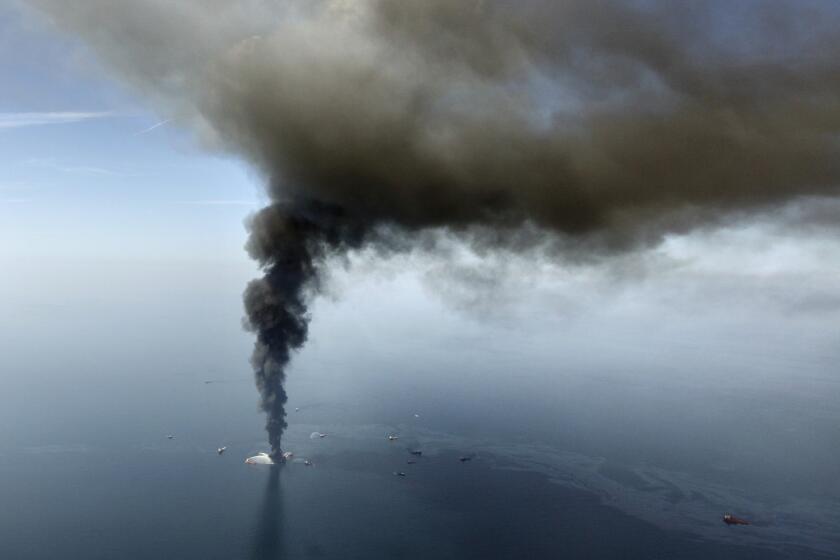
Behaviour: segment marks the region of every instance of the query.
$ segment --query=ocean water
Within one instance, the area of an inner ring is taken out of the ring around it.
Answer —
[[[615,332],[594,339],[585,325],[558,340],[547,327],[543,333],[496,330],[445,309],[429,311],[429,299],[410,305],[401,300],[411,287],[347,293],[315,304],[310,344],[294,360],[287,386],[290,396],[285,446],[296,458],[282,467],[244,465],[244,458],[267,448],[247,360],[251,338],[241,331],[239,293],[249,272],[217,273],[205,286],[169,267],[114,267],[45,298],[39,284],[74,275],[35,274],[2,291],[5,313],[0,331],[0,559],[254,558],[386,558],[799,559],[840,557],[840,402],[830,354],[817,348],[794,356],[720,350],[712,359],[705,349],[677,342],[642,347]],[[726,510],[754,521],[750,527],[727,527],[720,520]]]

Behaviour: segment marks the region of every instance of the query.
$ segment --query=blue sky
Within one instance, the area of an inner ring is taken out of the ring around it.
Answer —
[[[0,96],[0,257],[87,257],[245,259],[242,248],[245,238],[243,219],[261,204],[261,181],[238,160],[201,151],[185,130],[155,113],[98,67],[93,56],[75,39],[63,36],[16,2],[0,6],[0,75],[4,76]]]

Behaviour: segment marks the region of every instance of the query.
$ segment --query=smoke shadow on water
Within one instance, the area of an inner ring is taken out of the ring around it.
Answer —
[[[264,560],[285,557],[283,549],[283,506],[279,480],[280,466],[270,466],[262,503],[257,517],[250,559],[255,560]]]

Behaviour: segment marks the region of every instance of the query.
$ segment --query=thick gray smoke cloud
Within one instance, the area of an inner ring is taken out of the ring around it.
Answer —
[[[108,64],[176,118],[194,125],[207,143],[243,155],[265,173],[273,205],[253,217],[249,249],[267,273],[249,286],[245,297],[249,326],[258,334],[254,361],[274,451],[278,451],[284,422],[282,380],[290,352],[306,339],[306,289],[315,286],[324,256],[368,243],[389,241],[388,231],[404,234],[435,227],[462,235],[481,229],[483,243],[506,244],[510,233],[524,226],[564,240],[563,245],[607,254],[657,242],[664,235],[816,195],[835,196],[840,175],[840,42],[838,8],[830,1],[789,0],[682,2],[647,0],[518,0],[364,0],[300,1],[145,0],[31,0],[63,27],[82,35]]]

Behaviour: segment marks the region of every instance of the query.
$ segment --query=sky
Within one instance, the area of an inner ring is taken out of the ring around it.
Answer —
[[[59,33],[31,10],[13,1],[0,6],[0,68],[4,84],[0,97],[0,258],[64,258],[173,259],[188,255],[200,259],[243,260],[244,217],[260,205],[261,188],[246,166],[234,158],[207,153],[199,149],[179,124],[155,114],[140,99],[107,75],[86,48],[76,39]]]
[[[6,293],[23,293],[28,277],[38,277],[39,266],[63,266],[88,279],[117,262],[169,262],[186,271],[193,260],[225,263],[245,279],[258,271],[243,249],[247,236],[244,220],[268,201],[264,176],[250,163],[217,147],[209,148],[177,116],[154,113],[149,100],[102,65],[98,56],[77,37],[57,29],[37,10],[15,1],[0,6],[0,72],[5,86],[0,90],[0,260],[29,273],[5,277]],[[398,286],[408,270],[406,297],[442,302],[454,315],[518,326],[585,319],[593,324],[630,322],[669,323],[711,337],[748,327],[786,340],[811,339],[824,348],[838,342],[836,320],[840,310],[840,245],[836,231],[837,205],[830,197],[805,206],[773,207],[718,226],[665,235],[664,242],[601,262],[569,262],[553,254],[543,255],[535,250],[488,252],[452,240],[450,248],[431,254],[417,248],[401,258],[364,250],[353,253],[350,268],[338,258],[332,279],[354,274],[393,277]],[[354,282],[327,281],[326,300],[340,300],[342,287]],[[715,323],[716,329],[692,326],[694,319]],[[786,351],[801,352],[793,345],[781,345]],[[528,314],[541,309],[539,322]]]
[[[180,281],[195,283],[213,262],[244,281],[258,272],[243,247],[247,238],[245,220],[268,201],[264,175],[250,162],[206,142],[174,114],[156,114],[149,99],[112,72],[80,38],[56,28],[40,11],[16,0],[0,7],[0,71],[4,82],[0,100],[0,259],[19,272],[3,278],[5,293],[60,300],[63,290],[30,289],[54,276],[79,277],[70,286],[96,282],[117,264],[156,262],[179,269]],[[343,291],[370,276],[390,278],[411,302],[438,301],[455,317],[499,324],[505,328],[549,330],[554,323],[585,324],[580,333],[605,327],[639,332],[639,324],[683,333],[685,338],[717,340],[732,335],[765,351],[807,355],[794,341],[808,341],[826,352],[838,341],[837,318],[840,311],[840,245],[837,234],[837,203],[828,197],[803,205],[771,207],[719,225],[665,235],[660,243],[596,262],[579,262],[529,247],[488,251],[450,238],[432,252],[417,247],[401,256],[362,249],[327,266],[324,301],[340,302]],[[764,335],[781,340],[779,345],[765,343]],[[747,331],[758,333],[753,340],[742,336]]]

